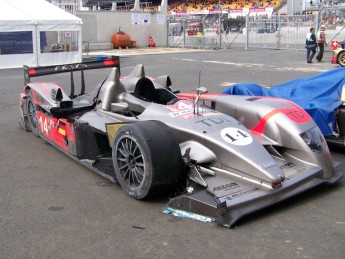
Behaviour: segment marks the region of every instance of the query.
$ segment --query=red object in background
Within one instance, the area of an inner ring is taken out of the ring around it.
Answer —
[[[112,40],[113,48],[115,49],[129,47],[131,46],[131,42],[130,37],[128,34],[123,33],[119,34],[120,33],[116,33],[112,35]]]
[[[152,36],[149,36],[149,45],[147,46],[151,47],[155,47],[156,45],[156,44],[153,39]]]
[[[337,64],[337,57],[333,55],[331,60],[331,64]]]
[[[338,49],[339,45],[338,41],[336,40],[332,40],[331,42],[331,46],[330,46],[332,51]]]

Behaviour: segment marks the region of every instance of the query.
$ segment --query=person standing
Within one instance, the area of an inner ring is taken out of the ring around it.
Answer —
[[[325,36],[326,25],[322,25],[320,29],[317,34],[317,42],[318,48],[319,50],[317,55],[316,58],[318,62],[321,62],[323,58],[324,51],[325,45],[327,46],[328,44],[326,42],[326,34]]]
[[[276,31],[275,35],[276,37],[276,46],[275,50],[278,50],[279,49],[282,35],[281,36],[280,28],[277,28]]]
[[[315,33],[315,28],[310,28],[310,32],[307,34],[306,39],[307,58],[307,63],[313,63],[313,61],[312,60],[316,52],[316,48],[317,44]]]

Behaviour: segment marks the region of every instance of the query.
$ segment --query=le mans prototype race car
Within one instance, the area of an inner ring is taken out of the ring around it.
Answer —
[[[301,107],[311,116],[318,126],[326,139],[327,143],[333,146],[345,147],[345,72],[345,67],[338,68],[323,72],[310,77],[299,78],[268,88],[262,86],[255,83],[246,82],[234,84],[225,89],[222,94],[269,97],[272,98],[282,98],[293,102]]]
[[[345,65],[345,41],[339,42],[335,41],[331,41],[331,48],[333,52],[332,53],[331,63],[334,64],[338,64],[342,67],[344,67]]]
[[[196,90],[194,99],[179,98],[171,88],[170,76],[162,76],[153,79],[146,77],[143,65],[138,65],[127,77],[120,77],[119,57],[103,60],[49,67],[24,67],[25,79],[25,87],[20,97],[21,125],[24,129],[42,138],[72,158],[95,172],[120,185],[129,196],[138,200],[160,195],[172,195],[164,211],[168,213],[206,219],[228,227],[233,226],[241,217],[279,202],[321,184],[335,184],[343,175],[333,161],[322,133],[308,114],[297,105],[289,101],[267,98],[228,96],[217,96],[212,99],[212,106],[208,107],[199,98],[208,91],[201,86]],[[67,94],[61,86],[51,82],[30,82],[30,77],[65,72],[72,74],[80,70],[82,86],[81,94],[75,95],[73,80],[71,86],[71,93]],[[110,74],[91,92],[85,94],[84,70],[111,66]],[[250,131],[242,125],[249,125]]]

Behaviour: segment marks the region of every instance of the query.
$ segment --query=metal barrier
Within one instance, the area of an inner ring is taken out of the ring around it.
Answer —
[[[173,15],[169,17],[168,30],[168,46],[171,47],[197,48],[208,49],[217,49],[221,48],[221,36],[219,22],[224,14],[218,13],[220,14],[201,14],[187,15],[179,16]]]
[[[169,41],[168,43],[169,47],[178,47],[189,48],[208,49],[219,49],[220,47],[220,41],[219,36],[190,36],[186,37],[180,36],[171,36],[169,37]]]
[[[316,16],[308,14],[309,15],[287,16],[283,15],[273,16],[269,18],[254,19],[256,18],[247,16],[246,27],[246,33],[248,34],[247,41],[247,47],[281,49],[304,49],[306,36],[311,27],[315,27],[316,21]]]
[[[203,49],[248,48],[289,49],[301,50],[305,48],[305,40],[310,28],[315,26],[316,32],[321,24],[326,24],[327,28],[326,33],[326,41],[331,44],[331,40],[344,41],[345,37],[344,21],[345,11],[337,9],[327,8],[321,8],[318,14],[311,14],[287,16],[288,15],[256,16],[247,15],[242,23],[236,22],[236,26],[231,27],[231,20],[219,15],[187,15],[179,17],[175,16],[169,17],[169,25],[168,46],[172,47],[201,48]],[[336,21],[329,21],[330,17],[341,17]],[[220,20],[221,26],[218,25]]]

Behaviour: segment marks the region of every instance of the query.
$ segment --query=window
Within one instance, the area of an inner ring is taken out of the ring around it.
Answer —
[[[15,32],[0,32],[0,55],[16,54],[20,54],[33,53],[33,36],[32,31],[19,31]]]
[[[56,52],[61,52],[78,51],[78,31],[41,31],[40,34],[40,43],[41,53]]]

